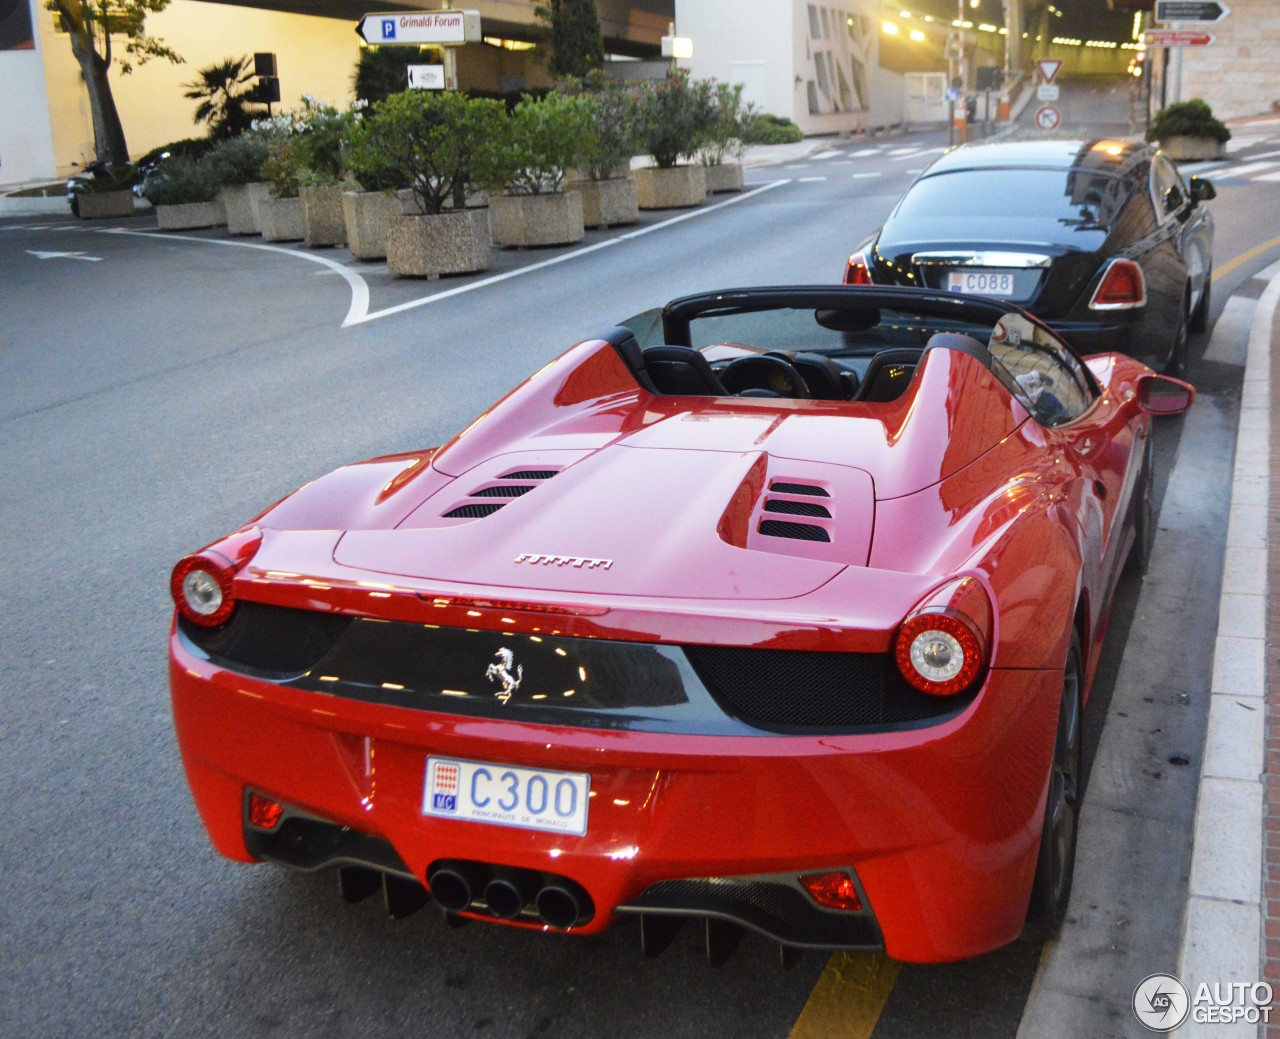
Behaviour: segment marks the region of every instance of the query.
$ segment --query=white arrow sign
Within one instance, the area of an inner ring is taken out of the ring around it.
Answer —
[[[442,10],[442,11],[366,13],[356,27],[357,33],[368,43],[376,45],[414,45],[429,44],[458,45],[481,41],[481,24],[479,12],[472,10]]]
[[[445,66],[441,65],[428,64],[428,65],[407,65],[408,86],[412,89],[423,89],[442,90],[446,88],[445,75]]]
[[[101,262],[101,257],[87,255],[83,252],[50,252],[27,250],[28,253],[41,260],[46,260],[56,258],[74,259],[95,262]]]

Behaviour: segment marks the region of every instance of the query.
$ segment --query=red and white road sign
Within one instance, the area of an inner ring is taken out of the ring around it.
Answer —
[[[1045,59],[1037,60],[1037,66],[1045,84],[1051,84],[1060,70],[1062,63],[1060,60]]]
[[[1037,128],[1046,131],[1057,129],[1060,124],[1060,111],[1052,105],[1044,105],[1036,111],[1034,118]]]
[[[1143,32],[1143,42],[1149,47],[1191,47],[1208,46],[1214,43],[1216,36],[1211,32],[1162,29],[1148,29]]]

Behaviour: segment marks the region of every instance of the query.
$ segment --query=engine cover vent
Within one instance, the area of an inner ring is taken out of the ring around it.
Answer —
[[[812,524],[771,520],[763,520],[759,527],[759,533],[768,536],[820,542],[830,542],[831,538],[829,533],[821,527]]]
[[[815,485],[778,481],[773,481],[770,485],[770,490],[780,493],[821,497],[830,497],[829,492],[821,487]]]
[[[504,474],[499,480],[504,481],[517,479],[528,482],[516,483],[492,482],[478,487],[469,492],[466,499],[441,514],[445,519],[477,519],[490,515],[511,502],[534,490],[540,483],[556,475],[559,470],[547,469],[543,470],[519,470]],[[475,499],[488,499],[481,502]]]

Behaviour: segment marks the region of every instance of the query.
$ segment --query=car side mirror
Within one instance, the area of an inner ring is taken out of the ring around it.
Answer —
[[[1149,414],[1157,416],[1176,415],[1186,412],[1193,405],[1196,391],[1192,385],[1179,379],[1153,373],[1140,375],[1137,384],[1137,397],[1141,409]]]
[[[1192,175],[1189,186],[1192,200],[1198,204],[1216,198],[1216,190],[1211,182]]]

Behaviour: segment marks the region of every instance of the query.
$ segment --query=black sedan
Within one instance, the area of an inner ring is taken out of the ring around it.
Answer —
[[[1026,141],[964,145],[943,155],[913,183],[876,236],[849,257],[844,279],[846,284],[894,284],[1005,298],[1034,313],[1085,353],[1120,351],[1173,374],[1185,371],[1188,332],[1205,329],[1210,299],[1213,221],[1203,203],[1216,195],[1211,183],[1194,176],[1186,183],[1170,159],[1153,147],[1128,139]]]

